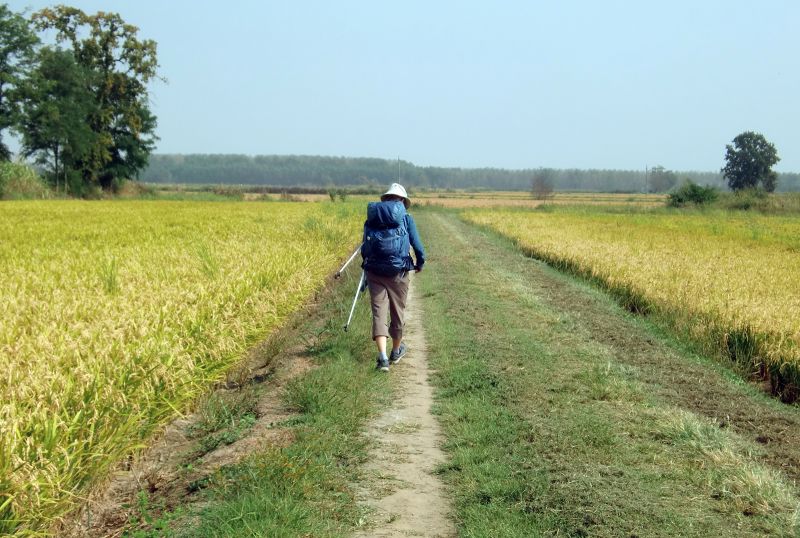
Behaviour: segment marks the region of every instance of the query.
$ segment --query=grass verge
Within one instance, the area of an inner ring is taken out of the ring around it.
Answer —
[[[199,419],[188,427],[190,437],[197,439],[198,456],[210,452],[222,445],[228,445],[243,437],[254,424],[256,419],[256,409],[258,401],[258,392],[252,387],[244,387],[243,389],[225,392],[219,391],[209,394],[199,406]]]
[[[784,476],[755,461],[759,448],[712,420],[660,401],[643,387],[637,368],[617,362],[609,349],[586,333],[584,320],[543,299],[552,279],[571,280],[534,260],[527,260],[507,241],[497,238],[474,241],[482,232],[443,212],[421,212],[418,221],[432,256],[422,286],[432,366],[436,368],[437,406],[451,460],[440,469],[453,496],[461,536],[541,536],[545,535],[594,536],[794,536],[797,530],[798,494]],[[607,301],[600,292],[585,287],[585,292]]]

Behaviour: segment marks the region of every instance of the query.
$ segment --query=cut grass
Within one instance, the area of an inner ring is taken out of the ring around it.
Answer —
[[[733,442],[719,423],[700,419],[692,413],[677,411],[663,417],[655,433],[684,452],[687,460],[697,467],[712,466],[715,470],[707,474],[707,485],[712,491],[712,497],[723,500],[737,512],[749,516],[757,515],[771,517],[777,514],[784,514],[787,530],[796,529],[800,516],[796,493],[777,472],[755,463],[748,458],[748,448]]]
[[[797,494],[786,478],[755,460],[758,447],[729,430],[717,427],[710,449],[681,439],[674,424],[691,419],[701,432],[715,428],[711,421],[665,403],[646,390],[635,367],[620,363],[604,344],[594,340],[584,327],[587,320],[558,306],[549,287],[553,278],[608,303],[608,297],[523,256],[506,241],[491,237],[445,213],[421,212],[418,222],[433,255],[422,283],[430,349],[438,394],[437,408],[447,439],[445,448],[452,459],[440,469],[454,497],[460,533],[465,536],[591,535],[596,536],[724,536],[795,535],[797,528]]]

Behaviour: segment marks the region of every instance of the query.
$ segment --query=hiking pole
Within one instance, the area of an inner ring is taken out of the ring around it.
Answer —
[[[347,332],[348,328],[353,316],[355,308],[360,292],[363,292],[366,287],[366,280],[365,273],[362,269],[362,273],[356,291],[347,322],[344,326],[344,331]]]
[[[352,261],[360,251],[362,245],[359,245],[357,249],[355,251],[345,263],[341,268],[334,276],[334,278],[340,278],[342,274],[345,269]]]

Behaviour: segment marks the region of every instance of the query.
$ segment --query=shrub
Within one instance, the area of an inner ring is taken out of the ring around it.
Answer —
[[[770,208],[770,200],[768,194],[762,189],[753,188],[755,189],[743,189],[735,192],[723,198],[721,205],[726,209],[735,210],[755,210],[768,211]]]
[[[240,187],[229,185],[225,185],[221,184],[213,187],[212,190],[213,193],[218,196],[240,200],[244,199],[244,191]]]
[[[698,205],[704,205],[712,202],[717,199],[719,194],[717,189],[712,186],[705,187],[697,184],[687,179],[684,183],[669,195],[668,200],[668,205],[672,207],[683,207],[689,204]]]
[[[50,198],[51,192],[47,186],[32,168],[22,163],[6,162],[0,162],[0,199]]]
[[[117,196],[123,198],[146,198],[150,199],[155,198],[156,192],[154,187],[137,181],[129,180],[122,181],[117,192],[116,193]]]
[[[536,176],[533,179],[531,185],[531,193],[534,199],[545,201],[551,199],[553,196],[554,189],[553,184],[549,177],[550,173],[545,170],[543,170],[538,172]]]
[[[331,202],[335,202],[338,199],[343,202],[347,201],[348,193],[347,189],[341,188],[343,189],[329,188],[327,192]]]

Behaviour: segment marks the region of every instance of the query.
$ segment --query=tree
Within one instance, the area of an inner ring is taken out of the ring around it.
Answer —
[[[72,53],[61,49],[43,48],[40,52],[37,66],[20,86],[21,111],[18,129],[22,135],[22,149],[25,156],[37,156],[40,163],[48,167],[57,191],[61,182],[66,194],[69,177],[75,178],[76,171],[95,141],[95,134],[87,122],[96,105],[90,91],[92,74],[76,62]]]
[[[662,166],[655,166],[649,171],[648,184],[648,192],[665,192],[674,187],[677,182],[677,176],[671,171],[666,169]]]
[[[78,9],[64,6],[40,10],[32,18],[38,29],[55,29],[57,42],[70,42],[77,63],[93,73],[88,86],[96,105],[86,120],[95,135],[79,166],[85,182],[107,189],[116,186],[120,179],[135,177],[145,165],[157,139],[155,135],[156,119],[149,108],[147,84],[157,76],[158,65],[155,40],[138,40],[138,28],[125,22],[118,14],[105,12],[89,15]]]
[[[553,196],[553,190],[554,190],[552,177],[554,173],[553,169],[541,168],[536,171],[531,182],[531,192],[533,197],[537,200],[547,200]]]
[[[15,124],[18,110],[15,91],[29,66],[32,60],[38,39],[23,16],[9,10],[7,4],[0,4],[0,160],[9,160],[11,155],[9,149],[2,141],[2,132]]]
[[[726,145],[726,165],[721,170],[728,183],[729,187],[734,191],[761,186],[766,192],[773,192],[777,185],[777,174],[770,169],[780,160],[773,144],[767,141],[763,135],[751,131],[747,131],[740,134],[733,139],[733,145]]]

